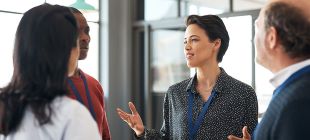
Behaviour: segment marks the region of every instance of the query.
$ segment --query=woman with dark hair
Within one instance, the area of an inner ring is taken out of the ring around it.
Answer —
[[[86,108],[78,102],[67,97],[67,87],[66,83],[67,77],[73,75],[74,71],[74,67],[77,63],[79,55],[79,49],[77,24],[75,19],[69,8],[57,5],[44,4],[33,8],[26,12],[22,18],[17,29],[15,42],[13,59],[14,65],[14,71],[12,79],[8,85],[1,89],[0,99],[1,133],[0,139],[11,140],[67,140],[83,140],[88,139],[97,140],[101,139],[95,122]]]
[[[196,72],[195,76],[174,85],[170,86],[166,94],[164,102],[163,117],[164,118],[162,127],[160,131],[145,128],[139,114],[133,104],[129,102],[129,107],[133,114],[126,113],[120,109],[117,109],[119,115],[135,132],[136,138],[149,139],[176,139],[183,140],[187,139],[194,140],[192,139],[222,140],[227,139],[228,135],[233,134],[239,136],[243,135],[239,130],[244,126],[248,126],[251,134],[257,123],[258,108],[256,94],[252,87],[228,75],[223,68],[219,67],[219,63],[221,62],[229,44],[229,36],[223,21],[218,16],[212,15],[200,16],[192,15],[187,18],[185,35],[184,40],[184,53],[186,57],[188,67],[192,68],[196,68]]]

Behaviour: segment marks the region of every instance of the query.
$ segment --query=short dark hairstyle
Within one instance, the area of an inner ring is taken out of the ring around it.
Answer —
[[[187,18],[186,22],[186,26],[188,26],[192,24],[196,24],[205,31],[205,32],[211,41],[216,41],[214,40],[219,39],[221,40],[221,44],[217,57],[217,61],[220,62],[221,62],[226,51],[229,45],[229,36],[226,28],[221,18],[215,15],[209,15],[201,16],[195,15],[191,15]]]
[[[52,111],[50,104],[56,97],[66,95],[67,91],[66,79],[68,75],[68,66],[72,48],[77,47],[76,41],[78,37],[77,24],[73,14],[69,9],[69,8],[57,5],[42,4],[27,11],[23,16],[17,28],[15,42],[13,58],[14,66],[13,76],[8,85],[0,90],[0,101],[3,106],[4,104],[4,110],[2,110],[1,131],[2,134],[7,135],[12,132],[16,131],[24,115],[26,107],[30,107],[31,110],[40,124],[41,125],[50,122]]]
[[[271,27],[273,27],[276,29],[279,40],[283,46],[284,47],[284,51],[292,58],[299,58],[306,59],[310,57],[310,24],[308,20],[306,15],[302,13],[302,11],[298,9],[298,8],[286,3],[282,2],[273,2],[275,3],[271,3],[267,8],[266,7],[264,21],[265,19],[265,28],[266,30]]]

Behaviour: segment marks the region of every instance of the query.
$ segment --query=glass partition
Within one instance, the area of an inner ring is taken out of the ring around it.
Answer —
[[[271,72],[260,65],[256,63],[255,64],[255,70],[256,88],[256,93],[258,98],[259,104],[259,117],[263,116],[262,115],[266,110],[272,97],[273,92],[274,88],[269,81],[272,77],[273,75]]]
[[[223,20],[228,31],[230,37],[230,41],[229,46],[225,55],[224,55],[222,63],[220,63],[220,66],[222,66],[228,74],[235,78],[248,84],[248,85],[252,85],[252,30],[252,26],[253,28],[252,20],[252,16],[238,16],[234,17],[224,18]]]
[[[184,16],[190,15],[193,14],[201,15],[212,14],[219,14],[230,11],[229,10],[229,1],[227,0],[216,0],[218,1],[210,0],[181,0],[181,15]]]
[[[241,11],[254,10],[259,9],[264,6],[264,5],[266,2],[266,0],[233,0],[233,10],[236,11]]]
[[[178,7],[177,0],[145,0],[144,10],[145,12],[145,20],[155,20],[169,18],[176,18],[178,15]]]
[[[4,13],[0,12],[0,19],[4,19],[0,22],[0,29],[2,33],[0,35],[1,40],[1,44],[0,49],[1,47],[0,56],[1,56],[0,63],[1,68],[0,77],[0,87],[6,86],[10,80],[13,73],[13,53],[14,43],[15,33],[17,29],[17,27],[22,15],[18,14]]]
[[[23,13],[33,7],[41,4],[44,3],[44,0],[5,0],[7,1],[2,0],[0,3],[0,10],[8,11],[12,12]]]
[[[156,30],[152,32],[151,57],[151,68],[152,74],[151,72],[152,81],[153,87],[152,85],[153,92],[166,92],[169,86],[186,79],[190,77],[190,70],[187,66],[183,50],[184,31],[176,30]]]

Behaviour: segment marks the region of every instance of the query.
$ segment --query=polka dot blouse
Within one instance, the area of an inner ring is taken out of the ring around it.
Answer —
[[[221,68],[221,72],[213,89],[217,93],[210,104],[206,114],[204,115],[203,120],[195,136],[195,139],[200,140],[226,140],[228,135],[242,136],[242,131],[243,126],[248,126],[249,131],[252,135],[254,129],[257,124],[258,106],[256,94],[252,87],[235,79],[230,76]],[[162,127],[160,131],[152,129],[146,129],[144,135],[137,139],[166,139],[185,140],[189,139],[188,108],[189,103],[188,102],[189,94],[194,94],[193,103],[193,114],[191,119],[195,122],[199,114],[202,110],[204,102],[195,88],[197,81],[196,75],[191,78],[171,86],[168,90],[165,96],[163,118],[164,118]]]

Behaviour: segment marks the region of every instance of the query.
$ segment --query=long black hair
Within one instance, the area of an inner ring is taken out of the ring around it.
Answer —
[[[5,87],[1,89],[0,99],[2,107],[1,114],[1,133],[6,135],[17,130],[25,113],[25,109],[29,106],[39,123],[41,125],[51,122],[52,110],[50,106],[51,102],[58,96],[62,96],[67,94],[66,78],[68,74],[68,67],[71,50],[78,45],[77,44],[78,33],[76,20],[69,8],[57,5],[43,4],[29,10],[23,15],[16,32],[13,58],[14,70],[12,78],[9,84]]]

